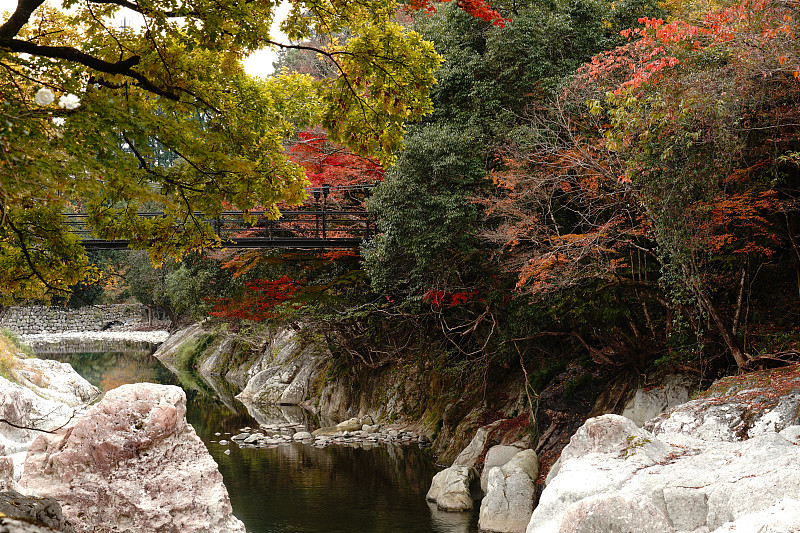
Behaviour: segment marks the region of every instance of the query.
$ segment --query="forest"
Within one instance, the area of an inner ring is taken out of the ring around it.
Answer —
[[[428,358],[461,388],[480,390],[511,372],[524,372],[533,400],[564,369],[578,369],[563,388],[596,390],[615,376],[637,377],[665,367],[695,373],[706,383],[723,375],[798,361],[800,344],[800,49],[796,37],[800,8],[796,0],[715,1],[589,0],[410,2],[295,1],[283,26],[293,43],[282,46],[273,77],[249,78],[238,62],[243,55],[269,43],[272,3],[197,2],[172,12],[166,3],[131,3],[152,22],[147,32],[106,31],[100,17],[129,2],[87,2],[68,15],[27,0],[28,18],[15,14],[0,28],[1,200],[0,294],[4,302],[45,301],[74,306],[134,299],[168,313],[175,324],[211,317],[243,333],[270,322],[311,324],[329,341],[343,373]],[[375,216],[379,233],[356,250],[237,250],[214,248],[215,236],[194,213],[217,214],[224,210],[314,209],[324,200],[326,207],[365,210]],[[98,236],[131,238],[133,251],[86,253],[59,218],[69,212],[89,212]],[[165,216],[138,220],[136,211],[159,208]],[[224,10],[241,10],[240,23],[231,23]],[[312,193],[324,185],[332,188],[322,201]]]

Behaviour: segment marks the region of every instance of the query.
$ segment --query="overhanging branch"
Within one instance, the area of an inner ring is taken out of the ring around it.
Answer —
[[[168,99],[177,101],[179,97],[176,93],[156,85],[141,74],[131,69],[141,61],[140,56],[135,55],[123,60],[113,63],[98,58],[71,47],[59,46],[44,46],[26,41],[15,39],[0,39],[0,46],[15,52],[28,54],[55,59],[61,59],[81,64],[99,72],[110,74],[127,76],[137,81],[143,89]]]

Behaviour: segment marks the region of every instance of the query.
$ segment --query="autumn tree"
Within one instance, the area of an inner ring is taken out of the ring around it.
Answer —
[[[415,27],[434,44],[445,60],[436,74],[438,82],[432,92],[434,113],[409,129],[408,146],[415,146],[403,152],[370,203],[385,233],[366,250],[366,263],[377,287],[406,287],[418,296],[429,290],[462,291],[494,269],[486,253],[481,260],[474,252],[480,247],[477,235],[481,230],[480,208],[472,199],[491,187],[485,177],[491,170],[502,170],[503,163],[494,156],[499,147],[527,136],[528,126],[523,118],[529,106],[545,106],[556,93],[557,88],[585,61],[611,43],[623,42],[618,32],[644,13],[659,12],[651,2],[617,2],[613,10],[603,2],[545,5],[533,3],[498,4],[494,6],[505,22],[501,25],[475,18],[451,4],[435,4],[436,13],[416,17]]]
[[[783,224],[796,216],[792,203],[797,194],[797,167],[791,156],[798,146],[797,108],[800,86],[797,82],[800,63],[795,40],[797,6],[778,2],[745,3],[709,13],[700,24],[642,18],[642,27],[629,32],[630,45],[596,58],[584,76],[593,83],[613,82],[613,91],[601,101],[590,104],[595,113],[606,113],[612,127],[606,134],[607,145],[627,162],[620,180],[631,184],[648,215],[664,275],[661,280],[676,303],[695,302],[739,368],[748,366],[754,354],[748,351],[741,333],[746,319],[746,291],[764,265],[788,244]]]
[[[739,368],[751,366],[759,343],[750,310],[757,304],[751,287],[786,258],[796,261],[797,135],[797,49],[794,39],[795,8],[781,3],[743,3],[692,22],[643,17],[637,27],[620,32],[629,42],[595,56],[578,74],[559,98],[530,111],[531,128],[501,151],[507,166],[491,175],[503,194],[485,199],[488,211],[498,222],[485,235],[503,244],[503,263],[518,273],[517,289],[533,297],[564,294],[581,284],[615,291],[615,308],[627,309],[630,334],[664,341],[671,361],[695,360],[697,353],[728,354]],[[625,362],[624,351],[617,346],[609,362]],[[629,288],[626,295],[613,288]]]
[[[296,139],[289,144],[287,152],[292,161],[303,167],[307,178],[316,195],[310,195],[306,200],[306,204],[317,205],[322,201],[335,205],[362,207],[363,200],[368,196],[370,188],[384,179],[384,169],[380,162],[372,158],[355,153],[343,145],[329,141],[324,131],[318,128],[312,128],[298,133]],[[329,188],[327,197],[320,199],[321,187],[326,184]]]
[[[129,238],[135,248],[148,248],[154,261],[213,243],[213,232],[194,214],[216,215],[225,203],[245,211],[257,205],[271,209],[279,202],[298,203],[304,198],[305,172],[284,153],[283,140],[305,127],[322,124],[331,140],[359,153],[387,162],[402,142],[405,121],[420,117],[432,110],[428,94],[439,59],[429,44],[394,21],[396,6],[392,1],[324,2],[297,0],[281,27],[295,43],[314,35],[348,35],[347,40],[333,40],[316,50],[335,64],[336,76],[316,80],[305,74],[287,73],[264,80],[253,80],[243,72],[239,59],[255,49],[273,44],[268,34],[275,7],[271,2],[239,2],[171,4],[118,1],[65,1],[63,12],[36,0],[23,0],[0,27],[0,112],[2,116],[0,178],[2,193],[0,232],[0,284],[4,298],[33,296],[60,290],[94,275],[77,237],[62,225],[61,214],[70,210],[87,212],[96,235],[105,238]],[[116,27],[110,20],[123,8],[132,9],[145,19],[140,30]],[[135,215],[145,203],[159,205],[165,216],[145,220]],[[179,163],[169,166],[159,165],[156,147],[175,153]]]

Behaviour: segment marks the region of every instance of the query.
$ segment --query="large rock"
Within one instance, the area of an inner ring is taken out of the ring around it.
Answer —
[[[528,447],[520,443],[509,445],[497,445],[490,448],[486,453],[481,474],[481,489],[486,493],[488,486],[488,480],[489,474],[492,468],[502,466],[509,462],[517,453]]]
[[[723,533],[730,532],[737,533],[746,532],[769,533],[783,533],[800,531],[800,501],[789,499],[778,501],[775,505],[757,512],[747,514],[732,522],[726,522],[713,533]]]
[[[58,434],[38,436],[29,450],[20,484],[31,493],[55,498],[61,502],[64,514],[73,522],[76,531],[99,533],[125,531],[131,533],[159,532],[174,533],[190,531],[200,533],[222,532],[244,533],[244,526],[232,515],[229,499],[216,464],[185,418],[186,396],[179,387],[149,384],[123,385],[111,391],[71,428]]]
[[[86,402],[100,395],[100,391],[78,375],[68,364],[63,364],[53,361],[41,361],[41,365],[35,360],[18,359],[14,370],[25,387],[0,376],[0,419],[0,453],[13,454],[25,451],[40,431],[51,431],[68,424],[84,412]],[[45,370],[51,368],[55,370],[52,376]],[[38,373],[31,369],[39,369]]]
[[[489,446],[489,438],[495,428],[505,422],[504,418],[486,426],[478,428],[475,435],[468,445],[461,452],[456,458],[453,463],[455,465],[467,466],[474,467],[478,462],[480,458],[484,456]]]
[[[702,398],[683,404],[648,422],[644,427],[656,434],[677,433],[708,441],[741,441],[754,436],[778,432],[791,426],[800,425],[800,371],[797,367],[764,371],[718,380]]]
[[[437,504],[438,509],[445,511],[468,511],[473,509],[475,500],[480,498],[479,484],[477,472],[473,467],[454,465],[436,474],[431,482],[431,486],[426,496],[427,500]]]
[[[621,415],[631,419],[641,428],[646,422],[671,408],[689,401],[691,393],[697,390],[698,379],[693,376],[682,374],[669,374],[660,379],[655,383],[641,384],[625,404]]]
[[[71,407],[82,406],[96,399],[100,394],[100,390],[92,385],[75,371],[69,363],[33,358],[23,358],[18,360],[13,372],[18,383],[34,391],[38,396],[65,404]]]
[[[327,354],[327,349],[322,343],[305,341],[300,332],[293,329],[285,328],[276,332],[258,363],[259,371],[250,377],[244,389],[236,398],[246,404],[265,405],[273,404],[288,405],[298,405],[308,397],[312,383],[319,371],[318,360]]]
[[[731,524],[759,524],[757,529],[742,527],[737,531],[789,531],[779,524],[793,521],[798,512],[795,500],[800,500],[800,448],[777,433],[765,433],[743,442],[698,439],[682,433],[663,432],[657,436],[636,426],[630,419],[614,415],[605,415],[587,421],[574,436],[562,453],[558,472],[544,490],[528,524],[527,533],[550,533],[554,532],[587,533],[612,531],[689,533],[732,531]],[[799,434],[792,427],[783,433],[793,438]],[[775,505],[787,506],[788,512],[775,512]]]
[[[564,514],[558,533],[673,533],[674,531],[667,518],[656,505],[653,501],[646,497],[628,493],[604,493],[583,499],[568,508]]]
[[[488,477],[487,493],[481,503],[479,519],[479,526],[482,530],[506,533],[524,533],[534,508],[536,493],[535,481],[538,475],[539,465],[538,458],[535,451],[529,449],[517,453],[511,460],[501,467],[491,467]]]

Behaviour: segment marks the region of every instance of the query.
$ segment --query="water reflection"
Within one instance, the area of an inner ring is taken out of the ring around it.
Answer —
[[[288,424],[302,426],[309,430],[315,429],[320,426],[319,421],[308,411],[298,406],[286,406],[282,405],[262,406],[257,406],[250,404],[244,404],[244,406],[251,417],[261,425],[277,425],[279,426]]]
[[[229,492],[235,515],[243,521],[250,533],[477,533],[477,513],[445,513],[425,503],[425,495],[436,469],[432,461],[416,445],[359,447],[337,446],[318,448],[305,444],[295,443],[264,449],[239,448],[236,444],[220,445],[218,441],[229,438],[247,426],[297,424],[312,429],[320,424],[310,413],[297,407],[281,406],[266,408],[246,407],[234,398],[236,391],[224,381],[185,373],[174,375],[148,352],[116,351],[47,354],[43,356],[68,362],[89,381],[104,390],[128,383],[145,381],[181,385],[187,393],[187,418],[218,464]]]

